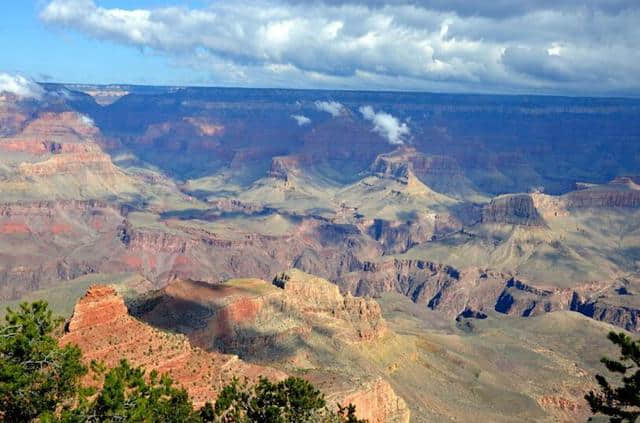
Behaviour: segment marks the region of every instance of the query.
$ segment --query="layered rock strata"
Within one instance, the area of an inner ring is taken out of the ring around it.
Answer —
[[[121,359],[126,359],[134,365],[143,366],[149,371],[155,370],[161,373],[166,373],[187,390],[196,405],[201,405],[205,402],[214,400],[221,388],[231,381],[232,377],[245,378],[255,381],[261,375],[276,380],[284,378],[285,374],[274,369],[250,364],[240,360],[237,356],[205,351],[191,345],[186,337],[154,329],[130,316],[123,300],[112,287],[93,285],[77,303],[64,335],[60,341],[62,345],[75,344],[82,348],[84,359],[88,362],[92,360],[102,361],[109,366],[117,365]]]

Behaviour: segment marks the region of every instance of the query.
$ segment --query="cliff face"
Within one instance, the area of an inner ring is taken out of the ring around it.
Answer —
[[[296,269],[277,275],[272,284],[284,290],[284,301],[290,307],[298,310],[304,314],[308,314],[311,321],[316,316],[329,316],[336,319],[347,328],[342,335],[348,342],[369,341],[380,338],[385,335],[386,327],[379,305],[373,300],[360,297],[354,297],[348,292],[344,297],[340,292],[338,286],[324,279],[307,274]]]
[[[203,351],[199,348],[191,346],[186,337],[159,331],[129,316],[124,302],[110,286],[93,286],[75,306],[73,315],[68,323],[66,332],[60,341],[63,346],[70,343],[78,345],[82,349],[85,361],[102,360],[109,366],[117,365],[120,359],[125,358],[135,365],[144,366],[148,371],[155,370],[161,373],[167,373],[179,384],[187,390],[196,405],[201,405],[205,402],[214,400],[221,388],[235,376],[241,379],[246,377],[254,381],[261,375],[277,380],[284,378],[285,374],[274,369],[245,363],[236,356]],[[87,380],[90,384],[90,375]]]
[[[508,195],[499,197],[494,199],[483,209],[481,222],[486,223],[490,223],[513,224],[527,226],[544,226],[544,222],[541,216],[540,216],[530,195],[524,194],[519,195]]]
[[[271,161],[271,166],[268,172],[268,176],[284,180],[288,179],[290,175],[294,175],[298,176],[314,166],[320,164],[327,159],[317,154],[297,154],[295,155],[280,156],[274,157]]]
[[[32,112],[29,107],[24,104],[20,104],[19,98],[14,95],[7,93],[0,93],[0,137],[7,137],[15,134],[22,130],[25,123],[29,118]]]
[[[491,307],[504,285],[506,275],[499,272],[479,269],[469,269],[461,271],[450,266],[419,260],[399,260],[395,259],[374,263],[366,263],[361,271],[351,273],[344,276],[339,283],[345,290],[353,292],[357,295],[377,295],[384,292],[398,292],[410,298],[413,302],[438,311],[453,318],[467,309],[474,310],[482,310],[487,307]]]
[[[186,334],[192,343],[211,351],[218,350],[237,353],[248,360],[269,364],[287,371],[307,370],[301,375],[309,379],[326,393],[330,404],[352,402],[357,406],[359,416],[374,422],[408,422],[409,412],[403,400],[397,396],[387,381],[366,375],[354,378],[355,364],[342,358],[344,349],[359,349],[358,345],[374,345],[388,335],[387,325],[382,317],[380,306],[373,300],[342,295],[337,286],[323,279],[295,270],[279,273],[272,283],[254,279],[231,280],[222,284],[212,285],[198,282],[175,280],[162,290],[142,297],[131,307],[141,318],[156,326],[176,329]],[[343,370],[329,371],[328,366]]]
[[[380,250],[375,241],[365,236],[353,225],[335,224],[321,218],[297,218],[295,230],[272,234],[261,233],[265,225],[249,227],[238,221],[220,230],[210,230],[206,225],[193,225],[187,220],[169,218],[159,221],[160,225],[138,225],[134,219],[121,225],[116,238],[126,250],[126,259],[131,260],[131,269],[143,272],[144,276],[163,285],[173,277],[218,282],[231,278],[248,276],[269,279],[278,271],[293,265],[306,271],[314,272],[323,277],[333,279],[336,275],[359,267],[361,259],[380,255]],[[215,222],[218,218],[216,213],[224,213],[224,209],[246,210],[249,215],[255,210],[245,203],[217,202],[215,212],[195,216],[200,219]],[[258,222],[274,220],[277,225],[286,220],[274,212],[266,218],[257,217]]]
[[[356,410],[362,410],[358,412],[358,417],[366,420],[372,423],[409,423],[410,419],[410,412],[404,400],[397,396],[388,382],[382,379],[378,379],[367,383],[356,391],[332,394],[327,398],[329,402],[340,400],[344,403],[348,404],[350,403],[356,406]]]
[[[486,223],[516,224],[526,226],[545,226],[545,219],[568,216],[574,211],[585,209],[597,209],[636,208],[640,207],[640,187],[631,177],[621,177],[603,185],[591,185],[568,193],[561,196],[552,196],[539,193],[527,194],[510,194],[494,198],[490,203],[483,208],[481,222]]]
[[[339,282],[343,289],[359,295],[376,295],[386,292],[397,292],[406,296],[416,303],[438,311],[452,318],[461,315],[477,316],[488,310],[494,310],[504,314],[526,317],[562,310],[576,311],[589,317],[634,331],[639,331],[638,318],[640,314],[637,294],[640,290],[640,279],[632,277],[579,284],[572,288],[556,288],[526,283],[507,273],[472,268],[459,270],[452,267],[420,260],[399,260],[395,259],[376,263],[365,263],[362,270],[344,275]]]
[[[24,163],[20,165],[20,171],[23,176],[28,177],[49,177],[55,175],[63,175],[68,174],[81,173],[86,171],[93,172],[102,179],[106,183],[110,182],[106,178],[115,178],[120,177],[124,179],[125,175],[113,165],[109,156],[103,153],[99,146],[95,144],[90,144],[74,147],[50,145],[44,144],[42,147],[50,150],[55,148],[55,155],[47,160],[36,163]]]
[[[389,178],[394,179],[404,184],[407,184],[410,173],[413,169],[412,164],[406,157],[393,155],[379,155],[371,166],[370,170],[373,174],[382,178]]]
[[[640,332],[640,307],[637,306],[637,296],[640,291],[640,280],[637,276],[619,279],[607,285],[602,286],[598,285],[589,289],[578,289],[571,294],[570,309],[578,312],[594,319],[610,323],[632,332]]]
[[[531,195],[535,206],[539,213],[546,218],[562,217],[571,214],[571,212],[583,209],[603,209],[636,208],[640,207],[640,187],[633,177],[620,177],[615,179],[607,184],[600,185],[586,184],[577,184],[577,189],[561,196],[551,196],[538,193]]]
[[[138,192],[135,180],[114,165],[110,156],[103,151],[100,145],[102,138],[100,132],[91,119],[84,115],[72,111],[54,112],[47,111],[38,114],[15,133],[0,138],[0,151],[3,155],[0,164],[6,163],[10,170],[6,176],[0,180],[0,187],[5,195],[4,201],[50,200],[55,199],[73,199],[80,200],[125,197]]]
[[[65,333],[60,342],[64,345],[70,343],[80,345],[86,360],[101,360],[110,366],[116,365],[121,358],[125,358],[135,365],[142,365],[147,369],[169,374],[177,383],[185,387],[197,406],[215,399],[220,389],[234,377],[254,382],[260,375],[276,380],[286,377],[285,373],[274,368],[247,363],[236,356],[215,352],[220,341],[247,348],[272,348],[275,342],[286,342],[286,337],[295,334],[303,336],[321,324],[334,328],[337,321],[352,328],[346,332],[357,342],[366,342],[372,338],[363,328],[371,328],[381,335],[385,329],[378,306],[371,301],[342,297],[337,290],[327,289],[330,283],[322,280],[308,281],[313,287],[303,287],[302,279],[310,276],[293,272],[288,281],[289,288],[279,288],[263,281],[243,280],[220,286],[213,286],[196,282],[176,281],[168,286],[160,296],[154,294],[131,306],[145,319],[157,326],[167,325],[172,329],[187,332],[189,337],[158,330],[130,316],[123,301],[110,286],[92,286],[75,307]],[[321,383],[330,405],[337,403],[355,403],[359,417],[374,422],[409,422],[409,409],[385,380],[377,379],[361,382],[345,379],[324,384],[329,378],[311,373],[309,377],[313,383]],[[279,328],[283,328],[287,321],[296,321],[298,326],[289,327],[285,333],[274,333],[275,320],[280,320]],[[251,337],[249,327],[255,332],[263,331],[262,336]],[[273,365],[282,366],[278,358],[271,356]],[[206,351],[192,344],[208,344]],[[86,383],[92,383],[88,375]],[[303,292],[308,295],[301,298]]]
[[[468,201],[474,201],[482,198],[473,184],[467,177],[463,168],[454,157],[435,154],[425,154],[412,147],[402,146],[391,152],[377,156],[370,168],[371,173],[380,177],[393,178],[401,182],[407,182],[410,173],[422,182],[437,192]]]
[[[572,192],[563,196],[566,202],[566,207],[570,209],[591,208],[617,208],[621,207],[630,208],[636,208],[640,207],[640,186],[630,178],[625,177],[616,179],[609,184],[596,186]]]
[[[12,144],[12,141],[16,143],[20,142],[25,147],[25,151],[29,151],[35,146],[54,143],[69,144],[82,143],[98,136],[99,132],[91,119],[84,115],[70,111],[62,112],[44,112],[40,113],[33,119],[29,120],[19,133],[5,139],[6,144]],[[42,153],[48,152],[43,149]]]
[[[118,208],[96,200],[83,201],[69,200],[41,201],[0,204],[0,299],[11,299],[33,290],[45,288],[61,280],[67,280],[108,268],[108,257],[117,253],[121,247],[113,235],[122,221],[123,217]],[[81,250],[76,248],[81,245],[85,245]]]
[[[386,326],[379,306],[375,301],[340,294],[338,287],[324,279],[312,276],[295,269],[278,275],[271,284],[257,279],[232,280],[220,285],[210,285],[199,282],[176,280],[163,289],[142,300],[133,308],[146,320],[161,327],[179,326],[194,343],[208,349],[220,348],[224,350],[250,356],[269,356],[269,350],[276,351],[283,345],[305,337],[317,330],[330,330],[335,338],[347,343],[366,342],[381,338],[386,332]]]

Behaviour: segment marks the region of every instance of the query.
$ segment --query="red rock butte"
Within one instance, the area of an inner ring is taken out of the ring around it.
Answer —
[[[114,366],[122,359],[126,359],[134,365],[143,367],[149,372],[153,370],[170,375],[176,382],[187,390],[196,407],[208,401],[214,402],[221,389],[235,377],[241,380],[248,379],[250,383],[263,376],[273,380],[282,380],[288,375],[274,368],[247,363],[234,355],[205,350],[191,344],[187,336],[162,331],[140,321],[130,315],[122,297],[110,286],[92,285],[85,294],[76,304],[72,316],[60,341],[62,345],[73,344],[80,346],[87,364],[92,360],[101,361],[110,367]],[[410,414],[405,402],[395,394],[390,384],[385,379],[377,378],[364,383],[334,382],[326,386],[327,402],[332,405],[338,403],[356,405],[359,417],[374,423],[393,422],[408,422]],[[354,313],[360,316],[356,320],[379,315],[379,308],[374,302],[348,297],[343,299],[336,286],[318,278],[319,284],[305,284],[295,279],[288,282],[288,291],[297,296],[305,293],[316,300],[320,309],[328,305],[335,306],[336,300],[340,305],[339,310],[332,308],[334,313],[348,315]],[[260,310],[255,308],[255,299],[245,297],[239,289],[231,288],[225,297],[231,293],[234,300],[225,309],[228,328],[248,319],[252,320]],[[373,332],[363,336],[363,329],[359,323],[355,337],[366,340],[376,336]],[[310,374],[310,380],[315,383],[324,379]],[[94,383],[90,374],[85,382],[89,384]],[[384,322],[380,322],[378,330],[385,330]],[[336,289],[324,290],[328,285]],[[265,281],[255,281],[268,286]]]
[[[129,360],[132,364],[145,367],[147,371],[156,371],[169,374],[174,380],[188,391],[196,406],[215,399],[220,389],[235,377],[241,379],[245,377],[254,382],[260,375],[276,380],[286,378],[285,374],[274,369],[245,363],[236,356],[210,352],[191,346],[186,337],[157,330],[128,315],[123,299],[109,286],[93,285],[75,306],[73,315],[67,327],[67,331],[61,339],[61,345],[76,344],[82,349],[85,361],[97,360],[102,361],[109,366],[114,366],[123,358]]]

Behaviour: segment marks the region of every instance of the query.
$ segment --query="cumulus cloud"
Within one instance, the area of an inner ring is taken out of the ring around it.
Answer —
[[[36,82],[24,76],[15,74],[0,73],[0,93],[10,93],[22,98],[30,98],[38,100],[42,98],[46,91]]]
[[[317,110],[326,112],[332,115],[332,117],[337,117],[341,115],[345,111],[345,107],[341,103],[334,101],[316,101],[315,106]]]
[[[94,120],[89,117],[83,114],[78,114],[80,119],[83,124],[90,127],[95,125]]]
[[[451,12],[461,16],[478,16],[498,18],[524,14],[536,11],[569,11],[581,8],[613,14],[617,14],[621,12],[640,8],[640,4],[635,0],[503,0],[481,1],[459,0],[366,0],[368,5],[376,8],[403,5],[411,5],[446,12]],[[344,5],[356,3],[358,1],[352,0],[286,0],[290,4],[321,3],[336,5]]]
[[[67,29],[72,28],[93,37],[151,50],[170,58],[172,64],[210,71],[213,80],[235,85],[365,89],[395,89],[478,92],[536,92],[586,94],[640,94],[640,50],[636,47],[640,36],[640,3],[636,0],[504,0],[486,1],[448,0],[321,0],[239,0],[232,2],[212,2],[206,8],[169,7],[125,9],[103,6],[92,0],[50,0],[39,15],[46,22]],[[593,84],[593,75],[600,77],[601,83]]]
[[[405,122],[401,122],[395,117],[390,114],[381,111],[377,112],[370,106],[361,106],[359,110],[364,119],[371,121],[374,125],[373,130],[388,140],[391,145],[401,145],[405,143],[406,137],[410,135],[410,129]]]
[[[307,125],[311,123],[311,119],[303,115],[291,115],[292,118],[297,122],[298,126],[302,126]]]

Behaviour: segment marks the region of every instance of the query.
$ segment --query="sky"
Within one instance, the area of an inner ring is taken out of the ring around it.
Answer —
[[[640,0],[301,0],[129,0],[19,0],[0,3],[0,73],[6,78],[23,77],[38,81],[90,83],[347,89],[487,93],[512,93],[640,97]]]

